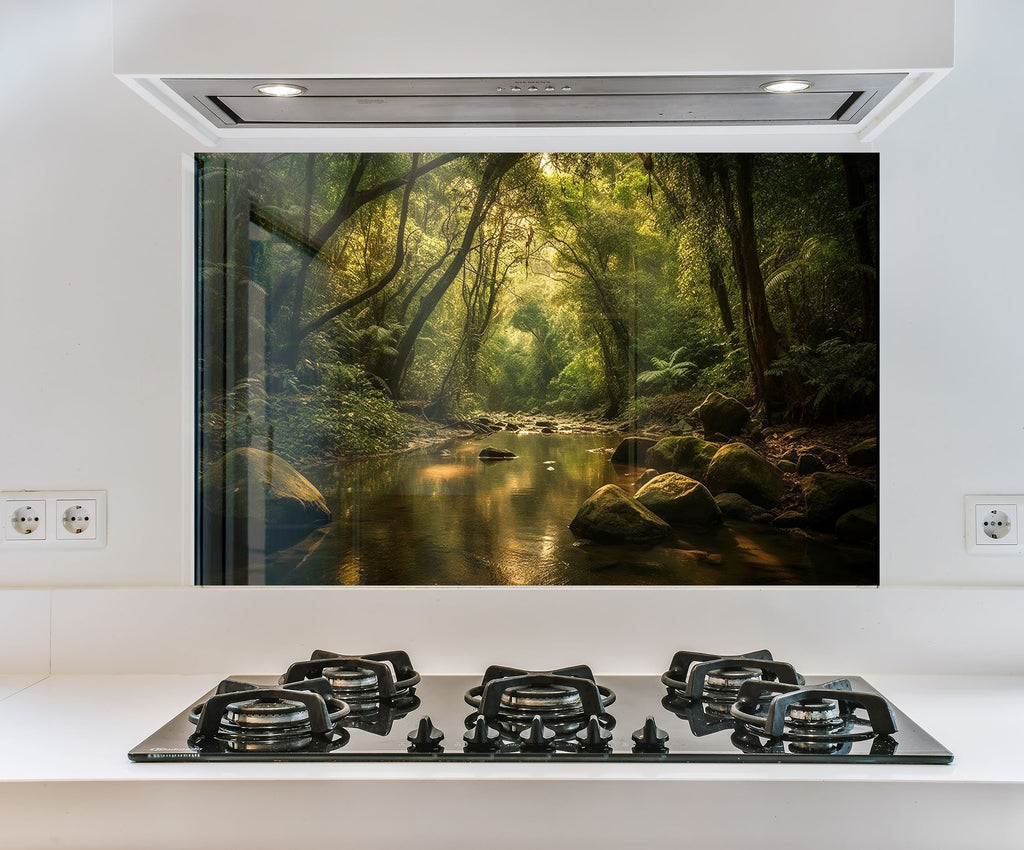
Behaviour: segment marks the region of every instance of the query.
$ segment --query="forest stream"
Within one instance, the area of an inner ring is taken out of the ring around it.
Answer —
[[[567,527],[584,500],[603,484],[615,483],[632,492],[634,478],[641,470],[608,462],[620,435],[592,433],[499,433],[404,453],[316,467],[305,472],[326,498],[335,520],[296,546],[272,556],[266,566],[267,583],[323,585],[435,585],[855,584],[878,557],[872,550],[839,545],[834,537],[730,520],[715,533],[680,531],[656,545],[592,543],[576,539]],[[484,445],[512,451],[516,459],[485,462],[477,457]]]

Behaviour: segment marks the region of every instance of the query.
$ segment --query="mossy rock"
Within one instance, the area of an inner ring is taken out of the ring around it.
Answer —
[[[875,490],[871,484],[850,474],[818,472],[803,479],[801,485],[809,523],[816,528],[832,531],[837,520],[846,512],[868,505],[875,500]]]
[[[715,501],[725,518],[750,522],[770,522],[772,518],[771,514],[737,493],[724,493],[716,496]]]
[[[202,477],[204,501],[208,513],[216,522],[229,524],[237,530],[247,532],[251,523],[263,525],[266,530],[266,545],[269,551],[292,545],[318,527],[331,522],[331,513],[321,492],[285,460],[271,453],[253,448],[240,448],[232,451],[210,466]]]
[[[656,440],[650,438],[631,436],[623,439],[616,448],[610,458],[611,463],[635,466],[643,466],[647,451],[656,444]]]
[[[773,507],[779,503],[788,486],[784,475],[776,466],[745,444],[733,443],[720,447],[709,464],[704,483],[713,494],[736,493],[763,507]]]
[[[647,542],[661,539],[672,531],[668,524],[615,484],[609,484],[602,487],[585,501],[568,527],[576,536],[592,540]]]
[[[488,446],[481,450],[478,456],[480,460],[485,461],[510,460],[517,458],[517,455],[513,452]]]
[[[808,475],[813,473],[826,471],[825,465],[819,457],[814,454],[808,453],[799,454],[796,464],[796,472],[800,475]]]
[[[871,438],[861,442],[849,449],[847,456],[848,465],[860,467],[873,467],[879,465],[879,450],[877,438]]]
[[[836,536],[844,542],[855,544],[871,544],[879,539],[878,504],[874,503],[846,512],[836,521],[835,530]]]
[[[646,465],[656,469],[660,472],[676,472],[703,482],[709,463],[719,448],[716,444],[711,443],[694,436],[671,436],[662,439],[649,449],[646,456]]]
[[[722,513],[708,489],[698,481],[678,473],[669,472],[659,475],[644,484],[636,493],[636,500],[672,525],[703,528],[711,528],[722,524]]]
[[[705,433],[721,434],[729,437],[738,435],[750,420],[750,414],[746,407],[736,399],[725,395],[719,392],[711,392],[697,410]]]

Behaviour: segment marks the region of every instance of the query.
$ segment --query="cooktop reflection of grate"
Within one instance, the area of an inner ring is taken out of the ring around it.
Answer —
[[[128,754],[132,760],[150,762],[175,760],[534,761],[950,763],[953,755],[860,677],[804,677],[789,663],[775,661],[767,649],[738,656],[679,651],[663,676],[597,676],[585,665],[535,672],[510,667],[490,666],[482,677],[418,675],[405,652],[345,655],[317,650],[308,661],[293,663],[283,676],[233,676],[179,714]]]

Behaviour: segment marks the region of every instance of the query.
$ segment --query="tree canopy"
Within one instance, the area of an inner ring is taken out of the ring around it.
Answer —
[[[211,433],[211,455],[259,442],[295,459],[387,450],[403,443],[402,411],[442,421],[476,410],[597,411],[608,417],[629,417],[657,397],[722,391],[746,401],[766,421],[803,422],[863,414],[877,405],[877,156],[868,154],[508,153],[200,154],[197,158],[202,415]]]

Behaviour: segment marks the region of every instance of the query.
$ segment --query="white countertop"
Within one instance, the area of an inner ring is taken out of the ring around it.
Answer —
[[[700,763],[489,763],[231,762],[131,763],[125,753],[225,677],[208,674],[169,676],[113,675],[51,676],[33,684],[29,678],[19,692],[0,703],[0,781],[154,781],[223,780],[488,779],[649,780],[653,778],[686,781],[721,780],[871,782],[917,781],[944,783],[1024,783],[1024,737],[1003,734],[1005,718],[1015,718],[1018,725],[1024,711],[1024,677],[864,676],[867,680],[955,754],[953,765],[716,764]],[[0,694],[8,678],[14,688],[18,676],[0,678]],[[957,722],[958,716],[975,718],[968,727]],[[62,729],[62,735],[46,735],[48,729]]]
[[[760,848],[801,846],[787,827],[777,845],[763,834],[765,820],[786,823],[791,816],[816,829],[835,829],[836,821],[866,806],[846,844],[841,836],[830,847],[888,846],[881,822],[904,822],[902,838],[890,846],[915,847],[904,832],[911,830],[932,848],[977,846],[1019,848],[1024,845],[1024,736],[1017,734],[1024,709],[1024,677],[978,677],[870,675],[864,677],[955,754],[952,765],[524,763],[287,763],[130,763],[125,753],[214,685],[222,676],[208,674],[165,676],[111,675],[59,675],[32,682],[30,677],[0,677],[0,688],[20,689],[0,702],[0,820],[6,827],[0,846],[138,847],[137,829],[158,819],[162,824],[160,835],[145,838],[147,847],[170,847],[218,836],[229,846],[269,847],[289,836],[325,834],[295,819],[267,817],[289,805],[345,811],[350,833],[361,848],[390,848],[411,838],[413,825],[395,814],[395,807],[416,811],[432,825],[417,847],[456,847],[461,840],[450,825],[453,812],[472,823],[553,817],[566,804],[578,815],[589,810],[599,826],[553,829],[561,847],[585,834],[591,847],[618,847],[635,838],[646,848],[678,846],[679,835],[690,835],[702,848],[731,847],[742,838],[756,839]],[[678,818],[728,812],[738,804],[745,813],[727,839],[701,825],[682,826]],[[488,841],[489,848],[517,846],[507,825]],[[56,808],[65,815],[52,823],[43,816]],[[253,818],[250,832],[239,824],[243,813]],[[640,825],[616,819],[628,810]],[[236,814],[221,826],[225,805]],[[180,819],[172,813],[182,806],[191,814]]]
[[[0,675],[0,701],[4,700],[16,694],[47,677],[45,673],[37,674]]]

